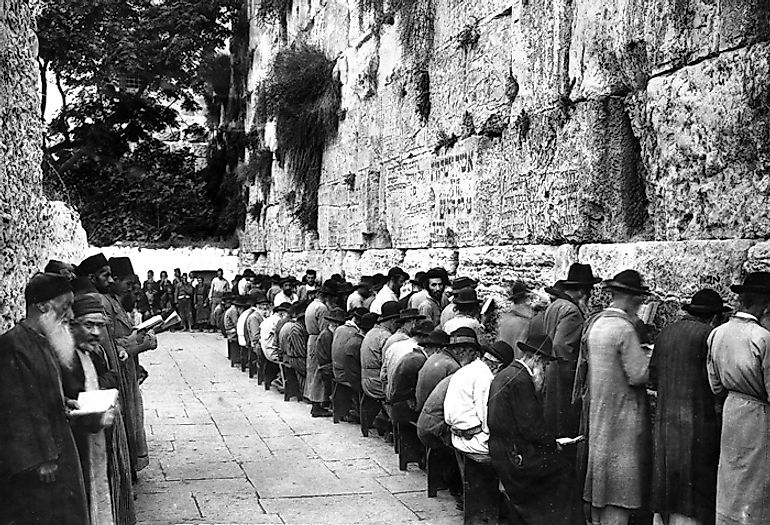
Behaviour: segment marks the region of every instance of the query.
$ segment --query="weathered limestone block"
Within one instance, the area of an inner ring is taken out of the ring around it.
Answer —
[[[471,248],[460,248],[456,275],[467,276],[474,278],[487,287],[495,286],[504,289],[516,281],[523,281],[533,287],[539,287],[553,284],[556,279],[566,275],[566,270],[576,257],[576,251],[572,246],[522,245],[513,246],[490,246]]]
[[[437,14],[435,22],[435,42],[437,48],[455,47],[458,35],[467,25],[471,25],[478,21],[486,21],[493,18],[506,18],[510,17],[511,0],[434,0]]]
[[[438,267],[444,267],[450,275],[455,275],[460,255],[456,249],[414,249],[412,250],[406,250],[402,265],[402,269],[412,276],[419,271],[426,271],[431,268]]]
[[[355,283],[362,275],[360,268],[360,260],[362,255],[361,251],[348,250],[344,252],[342,267],[342,272],[347,280]]]
[[[575,82],[571,95],[575,101],[599,95],[624,94],[632,90],[643,89],[647,78],[691,64],[720,52],[766,39],[770,34],[770,4],[762,0],[732,0],[721,2],[710,0],[624,0],[617,2],[597,2],[593,0],[577,0],[574,5],[574,23],[569,52],[569,76]]]
[[[388,270],[393,267],[403,265],[405,255],[403,250],[393,249],[383,249],[379,250],[368,250],[362,253],[358,263],[360,275],[373,275],[377,273],[387,274]]]
[[[49,201],[44,204],[40,217],[41,223],[40,227],[44,237],[44,247],[39,256],[44,263],[51,259],[54,259],[76,263],[82,260],[88,246],[87,235],[81,224],[79,214],[63,202],[59,201]]]
[[[770,271],[770,242],[766,241],[756,243],[749,249],[747,259],[744,265],[744,270],[747,272]]]
[[[647,170],[647,183],[656,238],[669,240],[707,238],[763,238],[770,235],[770,209],[767,205],[770,183],[766,170],[770,157],[770,113],[767,108],[770,101],[770,43],[766,42],[728,52],[650,81],[645,96],[630,102],[635,108],[635,126],[642,137],[643,156]]]
[[[731,296],[729,286],[742,280],[744,273],[743,266],[755,241],[743,239],[714,241],[645,242],[616,244],[592,244],[581,246],[578,253],[578,262],[591,264],[596,275],[608,279],[624,269],[634,269],[642,273],[647,285],[660,296],[679,300],[687,299],[700,289],[706,287],[713,288],[725,297]]]

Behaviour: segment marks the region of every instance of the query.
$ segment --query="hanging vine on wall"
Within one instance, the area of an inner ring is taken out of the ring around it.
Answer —
[[[337,134],[341,101],[341,84],[334,76],[334,63],[321,50],[304,43],[298,43],[277,53],[263,86],[269,115],[276,120],[277,155],[297,190],[298,198],[294,205],[294,213],[302,225],[311,230],[317,229],[318,203],[318,193],[324,149]]]

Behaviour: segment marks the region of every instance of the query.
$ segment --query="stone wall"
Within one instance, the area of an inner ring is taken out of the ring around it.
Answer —
[[[24,315],[23,288],[31,274],[41,269],[50,258],[75,261],[81,258],[86,247],[86,236],[77,215],[62,202],[48,202],[41,192],[41,151],[42,142],[37,57],[37,42],[34,32],[34,3],[27,0],[0,0],[0,274],[2,278],[0,289],[0,330],[4,331],[16,320]]]
[[[354,278],[401,263],[409,272],[440,263],[455,272],[480,278],[486,291],[499,294],[510,281],[521,278],[539,286],[563,277],[571,261],[591,262],[604,278],[627,266],[641,270],[663,298],[681,299],[706,284],[723,291],[747,269],[765,265],[770,257],[763,241],[770,236],[770,5],[763,0],[705,2],[701,0],[435,0],[435,47],[429,65],[431,114],[424,125],[416,112],[415,64],[399,43],[398,17],[379,26],[370,14],[357,12],[357,0],[295,2],[288,16],[288,42],[303,39],[322,47],[335,60],[342,85],[344,117],[337,138],[325,153],[319,198],[318,232],[301,231],[284,196],[292,189],[279,163],[274,163],[272,189],[259,219],[249,221],[241,247],[241,264],[261,270],[300,273],[308,266]],[[249,84],[253,90],[268,71],[271,58],[283,44],[279,30],[255,16],[259,0],[252,0],[251,42],[254,58]],[[475,45],[460,47],[458,37],[469,24],[479,29]],[[249,194],[252,202],[264,198],[254,186]],[[270,145],[275,134],[268,124],[265,138]]]

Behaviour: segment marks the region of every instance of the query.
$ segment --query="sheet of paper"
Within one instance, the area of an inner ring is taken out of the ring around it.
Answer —
[[[116,404],[118,397],[118,389],[108,389],[106,390],[97,390],[79,393],[77,401],[80,406],[80,408],[71,412],[74,415],[80,415],[102,413],[108,410]]]
[[[149,330],[163,323],[163,319],[161,315],[156,315],[135,326],[136,331]]]
[[[567,437],[563,437],[555,439],[557,443],[563,446],[565,445],[569,445],[578,443],[584,440],[586,436],[582,435],[573,438]]]

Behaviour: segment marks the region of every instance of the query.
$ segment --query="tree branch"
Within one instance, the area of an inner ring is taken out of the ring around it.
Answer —
[[[47,105],[48,83],[47,84],[46,74],[48,67],[48,61],[38,58],[38,62],[40,74],[41,88],[41,120],[45,120],[45,113]]]

